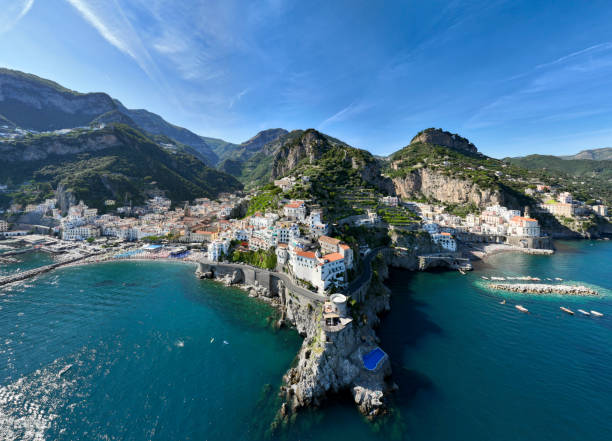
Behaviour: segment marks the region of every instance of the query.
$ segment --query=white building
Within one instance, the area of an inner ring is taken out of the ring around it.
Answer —
[[[208,258],[214,261],[218,261],[221,257],[223,255],[227,256],[229,249],[229,244],[230,246],[229,240],[215,240],[209,244],[207,249],[208,253]]]
[[[344,259],[340,253],[332,253],[322,256],[319,252],[315,253],[311,251],[296,251],[292,253],[290,262],[292,267],[293,273],[296,278],[307,281],[317,288],[320,293],[323,293],[333,285],[340,286],[344,285],[346,267]]]
[[[100,228],[96,226],[90,225],[82,225],[69,228],[65,228],[62,232],[62,240],[84,240],[90,238],[95,238],[100,236]]]
[[[287,218],[299,220],[304,221],[306,217],[306,206],[304,201],[291,201],[290,203],[285,205],[283,209],[284,214]]]
[[[601,216],[608,216],[608,210],[607,206],[603,205],[594,205],[592,208],[594,212]]]
[[[457,248],[457,244],[455,240],[450,233],[444,232],[439,233],[431,234],[433,242],[439,245],[444,249],[453,252],[455,252]]]
[[[508,234],[513,236],[528,237],[540,237],[540,227],[538,221],[535,219],[518,216],[514,216],[509,223]]]
[[[561,192],[557,197],[558,202],[564,204],[571,204],[573,203],[573,199],[572,195],[568,192]]]
[[[399,202],[399,198],[396,196],[385,196],[381,198],[381,202],[386,205],[390,206],[394,206],[394,207],[398,206]]]

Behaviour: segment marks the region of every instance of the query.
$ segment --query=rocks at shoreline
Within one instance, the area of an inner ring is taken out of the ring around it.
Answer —
[[[489,283],[487,286],[492,289],[510,291],[519,293],[542,294],[557,294],[583,296],[595,296],[599,295],[597,291],[591,288],[582,285],[578,286],[570,285],[538,284],[518,284],[496,283]]]

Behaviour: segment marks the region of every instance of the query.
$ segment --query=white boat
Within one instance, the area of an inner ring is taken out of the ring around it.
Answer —
[[[505,299],[500,302],[501,305],[502,303],[502,305],[506,303],[506,300]]]
[[[528,313],[528,309],[520,305],[515,305],[515,308],[520,311],[526,313]]]
[[[578,313],[579,312],[584,315],[586,316],[590,316],[591,314],[588,312],[584,310],[580,309],[578,309]]]
[[[481,278],[485,280],[489,280],[489,278],[485,276],[481,276]]]
[[[593,316],[600,317],[601,317],[605,314],[592,310],[590,312]]]
[[[73,365],[71,364],[69,364],[62,368],[58,374],[60,377],[65,374],[68,370],[70,370]]]
[[[229,342],[225,340],[224,339],[223,344],[228,345],[229,343]]]
[[[571,315],[574,315],[574,312],[573,311],[569,309],[564,307],[560,307],[561,310]]]
[[[213,338],[215,337],[211,338],[210,343],[212,344],[214,341],[215,339]]]
[[[555,277],[555,280],[557,281],[561,281],[564,279],[557,277]]]

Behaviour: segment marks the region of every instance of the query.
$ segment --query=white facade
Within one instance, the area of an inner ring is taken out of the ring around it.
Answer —
[[[346,268],[344,258],[338,253],[331,253],[321,257],[319,253],[300,251],[296,251],[292,253],[290,261],[294,276],[299,279],[305,280],[317,288],[320,293],[323,293],[333,285],[344,286]]]
[[[302,221],[306,220],[306,204],[302,201],[292,201],[292,202],[284,206],[283,211],[285,216],[291,219],[296,219]]]
[[[432,235],[432,240],[446,250],[453,252],[455,252],[457,248],[457,244],[455,240],[450,233],[441,232],[443,233],[436,233]]]
[[[63,230],[62,235],[62,240],[83,240],[87,239],[91,237],[100,237],[100,231],[99,227],[90,225],[82,225],[71,228],[67,228]]]
[[[229,250],[229,245],[230,245],[228,240],[215,240],[209,244],[207,249],[208,253],[208,258],[214,261],[218,261],[222,255],[227,255]]]
[[[540,237],[540,227],[538,221],[535,219],[516,216],[511,221],[508,229],[508,233],[513,236],[530,237]]]

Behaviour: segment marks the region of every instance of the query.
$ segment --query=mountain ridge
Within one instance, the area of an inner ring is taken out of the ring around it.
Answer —
[[[143,109],[128,109],[118,100],[103,92],[94,92],[84,93],[71,90],[53,81],[31,74],[0,67],[0,114],[19,127],[30,130],[45,131],[82,127],[106,121],[128,124],[153,135],[164,135],[197,150],[208,165],[215,165],[219,159],[213,150],[216,143],[225,143],[225,141],[200,136],[187,129],[170,123],[158,115]]]

